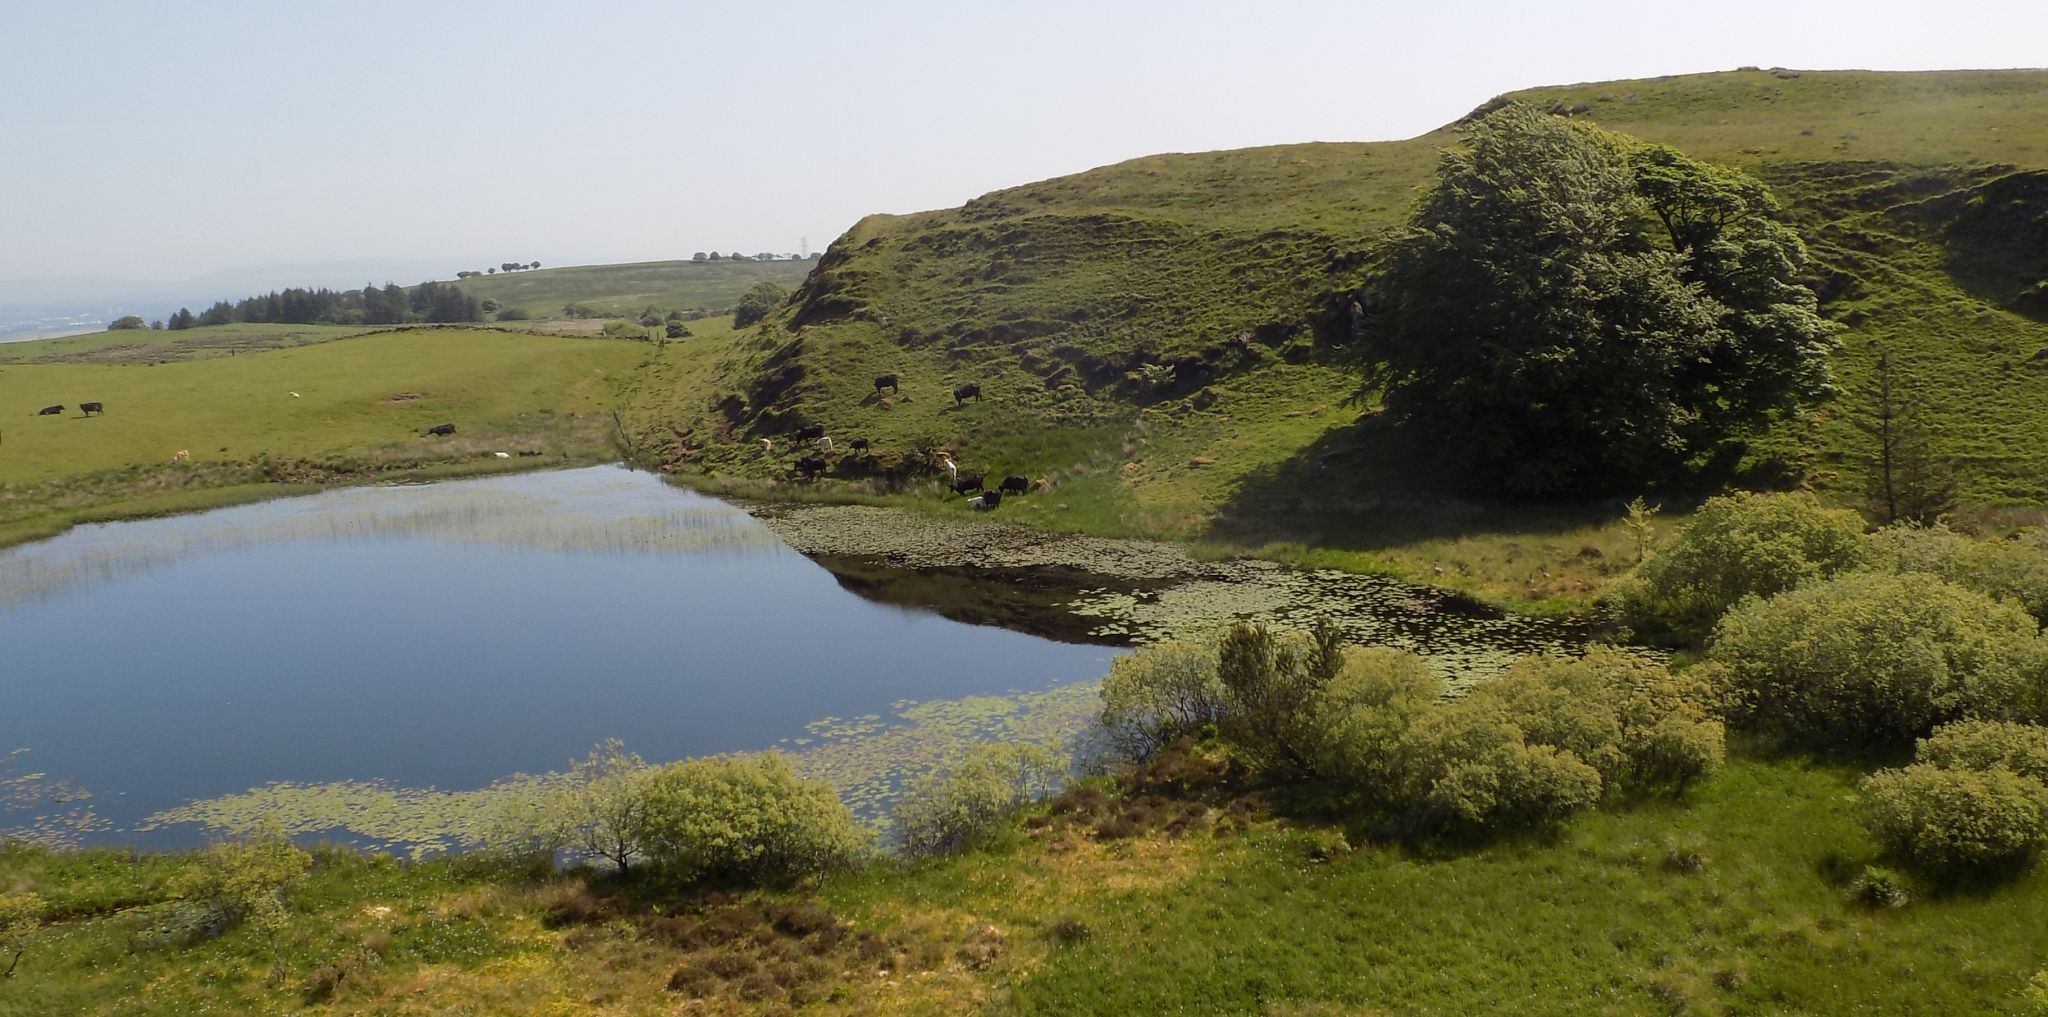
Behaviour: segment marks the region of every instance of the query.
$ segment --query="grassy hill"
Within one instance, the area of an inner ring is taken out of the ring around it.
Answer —
[[[729,309],[748,288],[764,280],[794,288],[815,264],[811,261],[777,261],[767,262],[722,260],[717,262],[670,261],[544,269],[475,277],[456,284],[481,299],[495,299],[501,306],[521,308],[536,317],[558,316],[567,304],[582,304],[597,311],[618,315],[637,313],[651,305],[667,310]]]
[[[1394,461],[1349,397],[1356,381],[1331,365],[1332,341],[1346,331],[1349,295],[1369,274],[1377,246],[1402,222],[1453,130],[1399,142],[1302,145],[1150,157],[990,193],[956,209],[864,219],[836,241],[793,299],[735,354],[723,387],[704,400],[692,392],[643,412],[693,418],[701,435],[777,436],[807,422],[876,441],[878,460],[834,464],[841,478],[902,469],[917,450],[950,443],[965,469],[1049,477],[1061,493],[1003,511],[1043,524],[1255,543],[1288,541],[1388,558],[1407,569],[1521,569],[1539,597],[1586,546],[1600,553],[1609,511],[1532,512],[1443,496],[1428,482],[1432,464]],[[1989,506],[2048,501],[2048,355],[2048,166],[2048,72],[1736,72],[1527,90],[1512,96],[1755,173],[1772,187],[1817,259],[1811,281],[1845,331],[1836,376],[1846,391],[1858,388],[1882,344],[1924,385],[1947,449],[1961,460],[1966,499]],[[1857,489],[1855,433],[1837,404],[1758,442],[1755,457],[1850,498]],[[764,471],[759,454],[737,445],[703,455],[715,472]],[[1507,531],[1541,547],[1529,554],[1464,546],[1472,535]],[[870,379],[888,372],[903,377],[903,395],[878,398]],[[951,387],[978,382],[986,400],[955,407]]]

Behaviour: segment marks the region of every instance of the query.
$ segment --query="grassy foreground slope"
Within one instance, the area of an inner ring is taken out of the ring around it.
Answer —
[[[378,333],[244,355],[159,364],[35,363],[0,367],[0,523],[0,544],[50,532],[83,517],[196,507],[300,484],[345,480],[422,467],[489,466],[500,461],[492,452],[539,452],[513,461],[525,464],[609,456],[610,411],[623,380],[650,352],[642,342],[551,337],[476,329],[422,329]],[[84,400],[104,403],[105,414],[82,419],[75,406]],[[455,422],[458,434],[443,439],[423,435],[426,427]],[[37,416],[37,407],[66,404],[63,416]],[[186,462],[170,462],[180,449],[190,453]]]
[[[864,219],[836,241],[798,293],[741,353],[706,425],[771,438],[808,422],[875,441],[885,471],[894,456],[951,443],[964,469],[1050,477],[1062,494],[1014,511],[1037,523],[1237,541],[1295,541],[1389,556],[1411,570],[1456,562],[1468,534],[1513,532],[1562,554],[1523,560],[1532,595],[1562,592],[1537,580],[1587,545],[1607,552],[1597,512],[1529,513],[1435,494],[1430,463],[1396,462],[1348,397],[1356,382],[1331,362],[1351,334],[1351,298],[1456,134],[1447,129],[1404,142],[1302,145],[1150,157],[988,194],[957,209]],[[1757,174],[1775,190],[1815,257],[1811,281],[1845,331],[1837,378],[1848,391],[1862,384],[1880,343],[1923,382],[1946,448],[1962,461],[1965,499],[1986,505],[2048,501],[2048,176],[2048,72],[1865,73],[1747,71],[1531,90],[1518,97]],[[1759,441],[1756,457],[1853,497],[1858,437],[1838,403]],[[737,450],[707,456],[714,470],[763,468]],[[879,396],[870,379],[888,372],[903,377],[902,395]],[[986,401],[955,407],[952,387],[979,383]],[[856,479],[868,469],[857,463],[835,472]]]
[[[437,1013],[653,1015],[679,1013],[936,1014],[2025,1014],[2048,959],[2048,878],[2040,870],[1990,892],[1937,893],[1892,910],[1854,903],[1848,881],[1876,851],[1849,815],[1853,767],[1740,762],[1693,790],[1687,803],[1604,810],[1582,817],[1552,839],[1429,855],[1377,844],[1347,851],[1333,830],[1208,812],[1190,824],[1151,820],[1134,836],[1105,837],[1061,818],[992,848],[918,866],[882,866],[805,891],[726,903],[595,885],[472,857],[411,864],[326,852],[273,941],[251,925],[192,943],[153,943],[147,930],[173,911],[171,888],[192,857],[0,848],[0,874],[11,890],[38,892],[57,914],[30,939],[15,977],[0,983],[0,1014]]]

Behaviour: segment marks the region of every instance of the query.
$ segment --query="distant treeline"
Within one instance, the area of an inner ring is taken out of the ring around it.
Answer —
[[[168,319],[168,327],[174,330],[242,322],[267,323],[358,325],[467,322],[484,321],[483,302],[452,284],[427,281],[409,289],[388,283],[381,288],[369,284],[358,290],[343,290],[290,288],[232,302],[221,300],[197,315],[183,307]]]

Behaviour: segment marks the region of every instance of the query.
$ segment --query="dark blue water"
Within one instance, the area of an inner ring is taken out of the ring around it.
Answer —
[[[278,781],[386,780],[402,786],[477,787],[514,772],[546,772],[614,736],[651,761],[767,747],[820,718],[886,712],[891,702],[1035,688],[1102,675],[1114,650],[1058,642],[862,600],[735,508],[613,467],[408,487],[355,489],[186,517],[81,528],[54,540],[0,553],[0,753],[27,748],[11,765],[92,791],[91,810],[107,825],[89,839],[125,841],[124,829],[160,809]]]

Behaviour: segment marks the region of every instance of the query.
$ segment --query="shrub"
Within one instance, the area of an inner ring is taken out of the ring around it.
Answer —
[[[1101,720],[1116,748],[1134,758],[1146,758],[1179,738],[1196,733],[1221,721],[1225,695],[1218,673],[1218,655],[1213,647],[1193,642],[1175,641],[1145,647],[1115,659],[1101,686],[1102,707]]]
[[[1032,744],[984,745],[950,767],[916,781],[894,812],[897,835],[904,852],[917,858],[954,852],[988,840],[1015,809],[1052,793],[1066,769],[1061,759],[1050,749]]]
[[[594,748],[585,759],[573,762],[565,785],[549,794],[542,804],[542,821],[533,827],[533,832],[521,838],[516,825],[500,823],[507,832],[493,837],[494,845],[515,854],[544,852],[551,854],[558,848],[566,848],[573,856],[608,860],[622,873],[629,872],[634,861],[645,853],[649,767],[638,756],[626,753],[620,740],[612,738]]]
[[[531,314],[527,310],[517,307],[506,307],[496,311],[496,321],[521,321],[531,319]]]
[[[1872,865],[1865,867],[1852,885],[1851,892],[1855,899],[1869,906],[1888,908],[1903,907],[1910,899],[1910,883],[1904,875],[1892,869],[1880,866]]]
[[[1889,743],[1924,734],[1941,722],[1965,718],[2028,720],[2041,717],[2048,650],[2033,621],[2018,609],[1920,573],[1894,575],[1856,573],[1813,584],[1767,600],[1748,600],[1724,616],[1712,637],[1711,659],[1724,665],[1743,712],[1753,721],[1784,735],[1814,739],[1831,746]]]
[[[643,340],[648,338],[648,329],[634,321],[625,319],[620,319],[607,322],[603,327],[602,334],[607,337],[612,338]]]
[[[1943,769],[1923,762],[1905,768],[1880,771],[1862,781],[1861,818],[1868,831],[1890,852],[1928,869],[1950,873],[2008,866],[2024,861],[2048,839],[2048,785],[2003,769],[1979,770]]]
[[[1917,746],[1916,760],[1942,768],[1984,770],[2001,768],[2048,784],[2048,728],[2033,724],[1981,721],[1962,721],[1942,726]]]
[[[762,281],[749,288],[734,306],[734,328],[742,328],[757,323],[771,312],[785,299],[789,291],[784,287],[771,281]]]
[[[1318,708],[1324,689],[1342,669],[1345,654],[1335,627],[1322,623],[1304,637],[1278,634],[1262,625],[1236,625],[1224,634],[1218,646],[1218,676],[1224,692],[1221,732],[1241,750],[1256,770],[1297,775],[1312,772],[1310,757],[1315,738]]]
[[[1424,826],[1459,833],[1489,833],[1548,826],[1595,804],[1603,790],[1599,772],[1570,753],[1549,745],[1531,745],[1494,704],[1468,707],[1462,702],[1422,718],[1411,734],[1410,750],[1414,763],[1411,810]]]
[[[265,936],[274,936],[290,920],[284,898],[290,887],[299,882],[312,867],[312,856],[292,844],[281,832],[274,830],[248,840],[213,843],[198,853],[192,866],[173,879],[169,894],[196,909],[184,917],[190,922],[189,931],[211,937],[248,922]]]
[[[1771,596],[1812,580],[1828,577],[1861,562],[1866,554],[1860,517],[1851,511],[1826,509],[1806,494],[1742,494],[1708,499],[1670,545],[1646,561],[1622,587],[1618,599],[1631,624],[1646,631],[1664,631],[1685,638],[1695,637],[1713,624],[1715,619],[1746,595]]]
[[[1609,790],[1679,788],[1719,767],[1724,756],[1722,723],[1714,716],[1707,688],[1696,676],[1672,672],[1660,663],[1598,646],[1583,657],[1530,657],[1518,662],[1509,673],[1464,697],[1418,714],[1400,748],[1406,770],[1405,803],[1424,826],[1474,833],[1547,826],[1594,804]]]
[[[1885,572],[1926,572],[1955,584],[1998,599],[2016,602],[2040,624],[2048,624],[2048,536],[2036,530],[2011,541],[1975,541],[1938,523],[1932,526],[1897,525],[1879,530],[1869,536],[1871,565]]]
[[[867,848],[868,838],[828,784],[799,780],[779,753],[746,757],[723,757],[674,763],[652,770],[646,786],[646,852],[650,861],[679,879],[749,884],[779,882],[853,865]]]
[[[1408,767],[1405,735],[1420,716],[1436,706],[1444,687],[1420,658],[1410,653],[1381,648],[1348,650],[1340,673],[1324,688],[1307,755],[1314,773],[1336,784],[1346,796],[1371,804],[1388,805],[1398,793]]]

